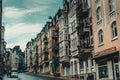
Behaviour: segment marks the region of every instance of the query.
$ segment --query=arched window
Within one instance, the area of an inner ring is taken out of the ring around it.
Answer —
[[[96,12],[97,18],[97,20],[100,20],[101,18],[101,9],[102,8],[98,7]]]
[[[115,10],[115,0],[109,0],[109,11],[111,12]]]
[[[103,31],[101,30],[98,32],[99,44],[103,43]]]
[[[111,25],[112,38],[116,37],[118,34],[117,35],[117,30],[116,21],[114,21]]]

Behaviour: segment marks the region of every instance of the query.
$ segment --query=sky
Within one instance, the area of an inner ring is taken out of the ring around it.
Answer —
[[[7,43],[6,48],[12,48],[16,45],[20,45],[20,46],[22,50],[23,51],[24,51],[26,46],[27,42],[31,40],[31,38],[33,38],[33,40],[40,31],[41,31],[42,27],[44,27],[44,26],[47,21],[51,21],[48,19],[50,15],[51,16],[53,17],[56,13],[58,9],[62,7],[62,0],[2,0],[3,1],[3,5],[2,22],[4,27],[5,25],[5,40]]]

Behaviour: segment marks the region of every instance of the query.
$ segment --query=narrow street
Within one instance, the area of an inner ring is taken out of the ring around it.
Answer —
[[[39,77],[28,75],[24,73],[19,73],[18,76],[18,78],[9,78],[5,75],[3,79],[4,80],[58,80],[60,79],[51,78],[43,77]]]

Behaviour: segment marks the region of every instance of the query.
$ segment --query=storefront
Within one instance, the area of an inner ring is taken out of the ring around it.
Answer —
[[[119,63],[118,65],[119,61],[119,52],[115,50],[117,49],[114,47],[107,49],[98,53],[99,54],[94,57],[94,58],[96,62],[96,68],[97,72],[96,70],[97,80],[101,80],[105,79],[109,80],[107,79],[114,80],[120,80],[118,79],[119,77]]]

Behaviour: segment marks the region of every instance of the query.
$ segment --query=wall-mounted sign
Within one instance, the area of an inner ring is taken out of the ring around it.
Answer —
[[[93,57],[98,57],[106,55],[111,54],[117,51],[116,47],[112,47],[107,49],[106,49],[97,53],[98,54]]]

